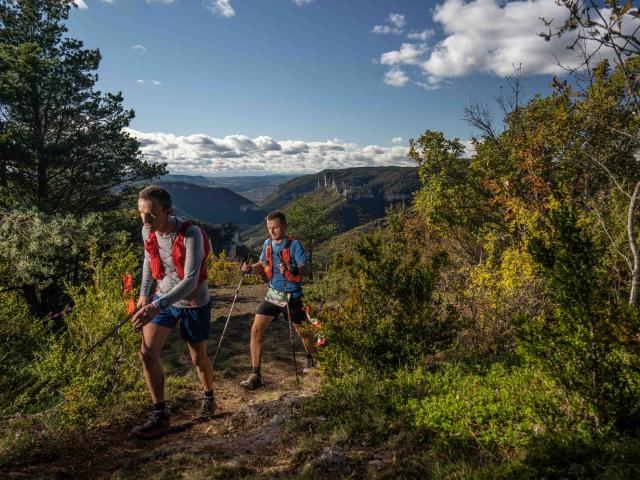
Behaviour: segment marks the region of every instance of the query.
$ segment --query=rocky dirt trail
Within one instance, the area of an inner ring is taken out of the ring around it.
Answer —
[[[179,386],[168,400],[171,413],[172,428],[169,434],[157,440],[143,441],[130,437],[129,429],[142,419],[139,406],[130,408],[114,425],[88,432],[61,451],[53,451],[0,473],[1,478],[164,478],[267,478],[296,476],[295,436],[287,431],[286,423],[298,407],[317,392],[320,379],[317,372],[304,376],[296,385],[291,357],[288,325],[282,318],[272,323],[267,334],[263,357],[263,376],[268,385],[254,392],[244,390],[238,383],[250,373],[249,344],[250,329],[255,309],[265,292],[265,286],[243,286],[214,369],[217,412],[213,419],[202,423],[194,420],[199,405],[201,394],[185,345],[175,331],[165,349],[163,356],[168,374]],[[213,290],[213,334],[209,344],[209,351],[212,358],[236,287],[228,287]],[[303,368],[305,356],[300,340],[296,337],[296,349],[299,372]]]

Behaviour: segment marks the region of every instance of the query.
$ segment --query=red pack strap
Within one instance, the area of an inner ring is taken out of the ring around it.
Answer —
[[[180,226],[172,246],[172,257],[178,278],[181,280],[184,278],[184,268],[186,259],[185,236],[186,230],[194,224],[189,221],[184,221]],[[148,240],[145,243],[145,250],[149,253],[152,276],[157,280],[164,278],[164,268],[161,261],[157,239],[155,232],[150,232]],[[204,255],[200,267],[198,278],[198,285],[207,278],[207,267],[206,263],[210,250],[210,243],[205,230],[198,226],[203,239]]]
[[[265,267],[265,274],[270,281],[273,275],[273,256],[272,239],[269,239],[268,242],[266,252],[265,251],[267,265]],[[291,245],[295,238],[295,237],[288,236],[284,248],[280,253],[282,261],[285,263],[291,263]],[[292,272],[286,271],[284,274],[286,280],[295,283],[300,283],[302,279],[300,274],[294,276]]]

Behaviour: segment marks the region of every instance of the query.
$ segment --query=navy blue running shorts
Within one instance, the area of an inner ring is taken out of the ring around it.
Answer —
[[[149,323],[160,325],[172,329],[180,322],[180,332],[183,339],[190,343],[195,344],[207,340],[211,334],[211,306],[208,302],[206,305],[194,308],[177,308],[172,305],[164,309],[152,320]]]

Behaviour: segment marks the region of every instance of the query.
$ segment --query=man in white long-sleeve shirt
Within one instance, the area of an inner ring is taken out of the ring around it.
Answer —
[[[141,438],[156,438],[166,433],[169,427],[169,419],[164,396],[164,376],[160,361],[160,353],[171,331],[180,322],[181,335],[187,341],[191,357],[204,390],[200,415],[209,417],[215,410],[213,391],[213,369],[206,350],[206,342],[211,333],[211,305],[207,279],[206,258],[210,250],[209,240],[201,228],[186,221],[182,221],[173,215],[171,195],[160,186],[149,186],[139,193],[138,208],[144,225],[142,231],[145,247],[142,279],[137,311],[131,321],[134,326],[142,329],[142,340],[140,353],[145,379],[153,401],[154,413],[147,422],[133,428],[132,434]],[[154,278],[158,284],[152,297],[150,292]]]

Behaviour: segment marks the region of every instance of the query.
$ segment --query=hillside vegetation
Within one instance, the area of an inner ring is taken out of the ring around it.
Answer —
[[[305,281],[305,298],[315,322],[303,326],[325,342],[316,353],[321,368],[295,380],[304,358],[283,321],[270,326],[263,368],[268,385],[258,391],[242,391],[237,383],[250,371],[248,350],[253,315],[267,285],[240,285],[239,266],[221,252],[208,260],[213,298],[214,336],[207,346],[211,356],[228,317],[231,325],[217,361],[214,388],[220,407],[214,418],[198,423],[193,418],[200,390],[177,330],[165,350],[166,384],[175,423],[164,438],[138,443],[126,434],[150,405],[139,362],[140,334],[127,324],[99,349],[89,349],[121,320],[127,320],[126,305],[138,295],[130,280],[139,278],[142,255],[133,186],[166,173],[163,165],[144,162],[136,141],[125,132],[134,113],[122,109],[123,97],[94,91],[100,54],[63,37],[70,4],[65,1],[0,2],[0,105],[4,114],[0,129],[0,477],[19,478],[121,478],[484,479],[640,479],[640,168],[640,29],[620,26],[623,19],[637,27],[640,14],[631,3],[581,6],[566,0],[568,21],[549,37],[584,27],[580,34],[612,54],[617,62],[589,60],[579,75],[553,81],[550,93],[522,100],[522,77],[517,70],[497,102],[502,115],[496,122],[486,106],[474,103],[464,113],[476,133],[471,157],[461,140],[430,129],[410,141],[408,155],[416,168],[364,168],[328,171],[292,180],[260,208],[223,190],[173,183],[177,206],[198,219],[201,207],[253,215],[257,225],[267,209],[284,208],[292,230],[313,254],[314,277]],[[44,105],[59,134],[38,123]],[[369,201],[381,198],[395,207],[376,211]],[[186,203],[185,191],[199,192],[200,203]],[[322,250],[334,253],[330,261],[317,258]],[[258,275],[245,283],[261,283]]]
[[[319,187],[327,187],[352,200],[380,199],[384,198],[387,202],[395,201],[410,200],[411,194],[419,188],[419,179],[416,167],[358,167],[338,170],[324,170],[316,174],[306,175],[292,179],[282,184],[278,190],[259,205],[264,209],[271,210],[283,207],[297,197],[313,191]]]
[[[263,220],[265,212],[249,200],[226,188],[216,188],[180,182],[156,182],[156,184],[166,188],[172,195],[176,212],[179,215],[197,219],[214,224],[219,224],[227,222],[232,222],[240,226],[252,225]]]

